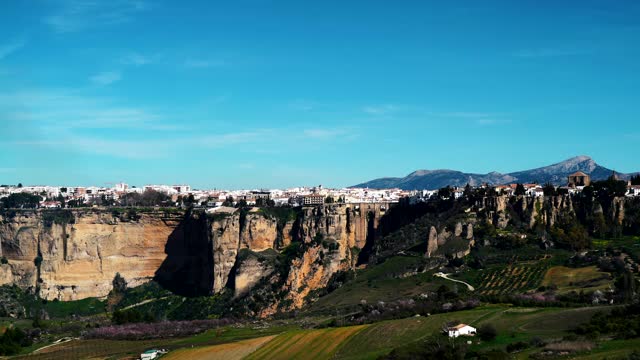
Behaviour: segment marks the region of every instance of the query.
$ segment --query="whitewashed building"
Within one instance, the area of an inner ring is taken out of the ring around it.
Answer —
[[[456,338],[460,336],[473,336],[477,333],[477,329],[471,326],[464,324],[460,324],[454,327],[450,327],[446,330],[448,330],[448,336],[452,338]]]

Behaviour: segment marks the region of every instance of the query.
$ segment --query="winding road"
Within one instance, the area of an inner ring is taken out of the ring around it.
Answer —
[[[447,274],[440,272],[433,275],[439,277],[440,277],[450,281],[461,283],[467,286],[468,290],[473,291],[476,289],[471,285],[463,281],[449,278]]]

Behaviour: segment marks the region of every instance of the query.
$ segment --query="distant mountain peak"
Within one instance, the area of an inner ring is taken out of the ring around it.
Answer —
[[[357,187],[380,188],[399,188],[407,190],[436,189],[449,185],[462,187],[468,183],[474,186],[484,183],[492,184],[529,183],[533,182],[544,183],[548,182],[558,185],[566,184],[568,175],[578,171],[588,174],[595,180],[606,179],[613,171],[599,165],[588,155],[579,155],[548,166],[504,174],[495,171],[485,174],[475,174],[443,169],[433,170],[417,170],[403,178],[387,178],[377,179],[354,186]],[[618,174],[622,178],[628,178],[629,174]]]

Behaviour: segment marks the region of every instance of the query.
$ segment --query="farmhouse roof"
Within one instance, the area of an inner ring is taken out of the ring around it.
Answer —
[[[466,324],[460,324],[450,328],[452,330],[459,330],[467,326]]]

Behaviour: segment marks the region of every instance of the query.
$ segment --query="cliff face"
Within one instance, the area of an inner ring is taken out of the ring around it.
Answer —
[[[603,205],[594,200],[588,208],[584,208],[588,203],[568,195],[563,196],[527,197],[521,196],[515,197],[501,196],[484,198],[477,203],[474,210],[484,214],[484,219],[499,228],[505,228],[511,220],[520,222],[528,229],[532,229],[536,226],[553,227],[562,216],[577,217],[577,207],[582,206],[583,216],[590,216],[600,213],[612,223],[620,225],[625,221],[625,206],[627,199],[621,197],[612,199],[610,203],[604,204],[607,210],[603,210]]]
[[[301,307],[310,291],[325,286],[336,271],[352,268],[356,265],[358,251],[373,239],[378,220],[385,212],[385,206],[369,204],[334,204],[310,208],[305,208],[293,218],[277,218],[272,215],[254,212],[210,216],[198,211],[166,213],[160,211],[137,214],[131,217],[124,217],[106,210],[20,211],[0,218],[1,255],[9,262],[0,266],[0,284],[16,284],[23,288],[38,291],[43,298],[67,301],[91,297],[105,297],[112,288],[112,281],[116,273],[120,273],[131,287],[154,279],[177,294],[190,295],[203,295],[221,292],[230,286],[237,297],[245,295],[261,280],[267,281],[276,270],[272,263],[266,262],[250,254],[269,253],[272,258],[294,242],[300,242],[302,252],[288,262],[288,273],[280,291],[287,292],[286,299],[292,308]],[[240,251],[248,251],[250,256],[239,256]]]
[[[48,299],[71,300],[86,298],[106,296],[111,289],[111,282],[118,271],[124,276],[132,287],[151,279],[166,256],[164,248],[168,238],[180,221],[180,217],[157,214],[143,214],[138,221],[125,221],[113,216],[111,212],[73,211],[73,223],[50,221],[43,217],[43,212],[18,212],[14,217],[0,217],[0,236],[2,256],[8,260],[8,264],[2,265],[0,280],[2,284],[14,283],[24,288],[40,289],[41,297]]]

